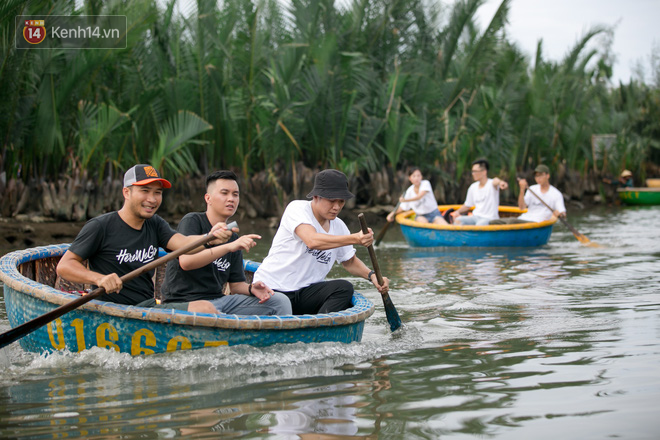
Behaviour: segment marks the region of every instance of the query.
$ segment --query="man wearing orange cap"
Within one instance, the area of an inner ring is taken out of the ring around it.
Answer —
[[[157,170],[149,165],[140,164],[131,168],[125,173],[123,190],[124,204],[121,209],[95,217],[86,223],[57,266],[58,275],[72,282],[102,287],[107,291],[98,299],[122,304],[149,307],[174,308],[198,312],[215,313],[215,308],[207,301],[198,301],[189,303],[157,305],[154,296],[153,269],[123,284],[120,277],[157,258],[159,247],[174,251],[197,240],[202,236],[185,236],[173,230],[166,221],[156,214],[162,202],[163,189],[171,187],[171,183],[160,176]],[[216,237],[210,244],[222,244],[231,237],[232,231],[228,230],[224,222],[216,223],[209,233]],[[205,248],[201,246],[190,253],[199,252]],[[89,268],[83,263],[86,259],[89,263]]]

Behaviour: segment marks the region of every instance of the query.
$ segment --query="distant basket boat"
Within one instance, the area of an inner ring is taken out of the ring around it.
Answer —
[[[649,188],[618,188],[617,191],[620,199],[623,203],[631,205],[660,205],[660,187],[651,187]]]
[[[279,343],[308,343],[329,341],[347,343],[361,341],[365,320],[374,313],[374,305],[357,291],[353,298],[353,307],[343,311],[320,315],[280,316],[211,315],[170,309],[143,308],[93,300],[20,339],[21,346],[27,351],[40,353],[61,350],[76,352],[96,346],[136,355],[150,354],[215,346],[245,344],[256,346],[267,346]],[[54,288],[61,283],[55,272],[56,264],[70,245],[64,244],[29,249],[10,253],[0,258],[0,279],[4,284],[4,297],[8,319],[11,326],[16,327],[78,297],[79,296]],[[246,273],[255,271],[259,263],[245,261]]]
[[[525,223],[506,225],[469,226],[455,225],[441,225],[418,222],[414,220],[415,214],[411,211],[398,214],[395,218],[400,225],[404,237],[411,247],[451,247],[455,246],[474,247],[528,247],[545,245],[549,240],[555,220],[551,220],[537,223]],[[525,212],[516,207],[500,206],[499,211],[501,216],[516,216]],[[441,205],[437,207],[441,212],[450,208],[457,209],[462,205]]]

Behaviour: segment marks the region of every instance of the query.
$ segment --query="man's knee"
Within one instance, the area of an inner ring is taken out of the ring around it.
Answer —
[[[335,280],[335,292],[330,296],[336,299],[341,299],[344,308],[350,307],[352,303],[352,299],[354,292],[354,288],[353,284],[348,281],[344,280]]]
[[[198,313],[217,314],[218,310],[215,308],[211,302],[203,300],[199,300],[197,301],[193,301],[189,303],[188,307],[188,311]]]
[[[346,280],[334,280],[330,281],[333,285],[333,289],[334,293],[339,294],[345,295],[349,297],[352,297],[354,290],[353,284]]]
[[[275,292],[273,296],[265,303],[270,306],[273,311],[272,315],[289,315],[293,314],[291,302],[288,297],[284,294],[279,292]]]

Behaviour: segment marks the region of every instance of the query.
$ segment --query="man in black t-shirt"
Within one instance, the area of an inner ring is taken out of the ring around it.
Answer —
[[[242,251],[249,251],[261,237],[255,234],[248,234],[240,237],[233,232],[231,238],[225,243],[192,255],[184,255],[168,263],[165,280],[161,290],[165,305],[178,302],[208,300],[220,313],[244,315],[287,315],[292,313],[291,304],[287,296],[281,293],[275,292],[262,282],[247,285],[243,265]],[[183,217],[177,229],[180,234],[203,234],[211,230],[211,225],[215,223],[226,223],[238,207],[240,194],[236,175],[230,171],[216,171],[206,178],[207,191],[205,197],[207,205],[206,212],[192,212]],[[231,295],[224,295],[222,290],[227,282]]]
[[[176,250],[198,240],[201,236],[185,236],[173,230],[166,221],[156,214],[162,200],[163,189],[171,187],[171,183],[162,178],[156,169],[148,165],[137,165],[125,172],[123,189],[124,205],[120,210],[102,215],[90,220],[86,223],[57,266],[57,274],[69,281],[103,287],[106,292],[99,299],[122,304],[150,307],[175,308],[197,312],[215,313],[215,309],[207,300],[180,304],[156,305],[154,297],[153,269],[123,284],[120,277],[157,258],[158,248],[162,247],[169,250]],[[226,242],[233,233],[227,229],[225,223],[216,223],[208,232],[216,237],[210,244],[220,244]],[[200,246],[190,253],[201,252],[205,248]],[[89,263],[89,269],[83,263],[86,259]]]

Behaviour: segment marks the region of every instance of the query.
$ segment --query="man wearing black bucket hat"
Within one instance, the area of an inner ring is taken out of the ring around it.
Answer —
[[[378,284],[377,277],[357,256],[353,245],[370,246],[373,242],[373,232],[364,235],[361,231],[352,234],[342,220],[337,217],[347,200],[355,196],[349,191],[347,177],[339,170],[329,169],[318,173],[315,178],[314,188],[307,196],[311,201],[297,200],[290,203],[285,210],[268,255],[255,273],[254,281],[263,281],[274,290],[284,293],[291,301],[294,315],[328,313],[347,309],[352,306],[353,285],[345,280],[324,280],[335,261],[339,261],[350,274],[370,280],[381,293],[388,292],[389,280],[385,278],[382,286]]]
[[[214,306],[209,301],[197,301],[188,303],[156,304],[154,296],[153,270],[142,274],[123,284],[120,277],[156,259],[159,247],[171,250],[176,250],[199,240],[201,236],[185,236],[173,230],[166,221],[156,214],[162,200],[163,189],[173,186],[151,165],[140,164],[131,168],[125,173],[123,190],[124,204],[120,210],[104,214],[89,220],[59,262],[57,268],[58,275],[72,282],[102,287],[107,291],[99,299],[105,301],[147,307],[174,308],[197,312],[216,313]],[[216,223],[209,233],[217,237],[209,244],[222,244],[231,237],[233,231],[227,230],[225,223]],[[190,253],[198,252],[205,249],[201,246]],[[86,260],[89,264],[89,268],[82,263]]]

